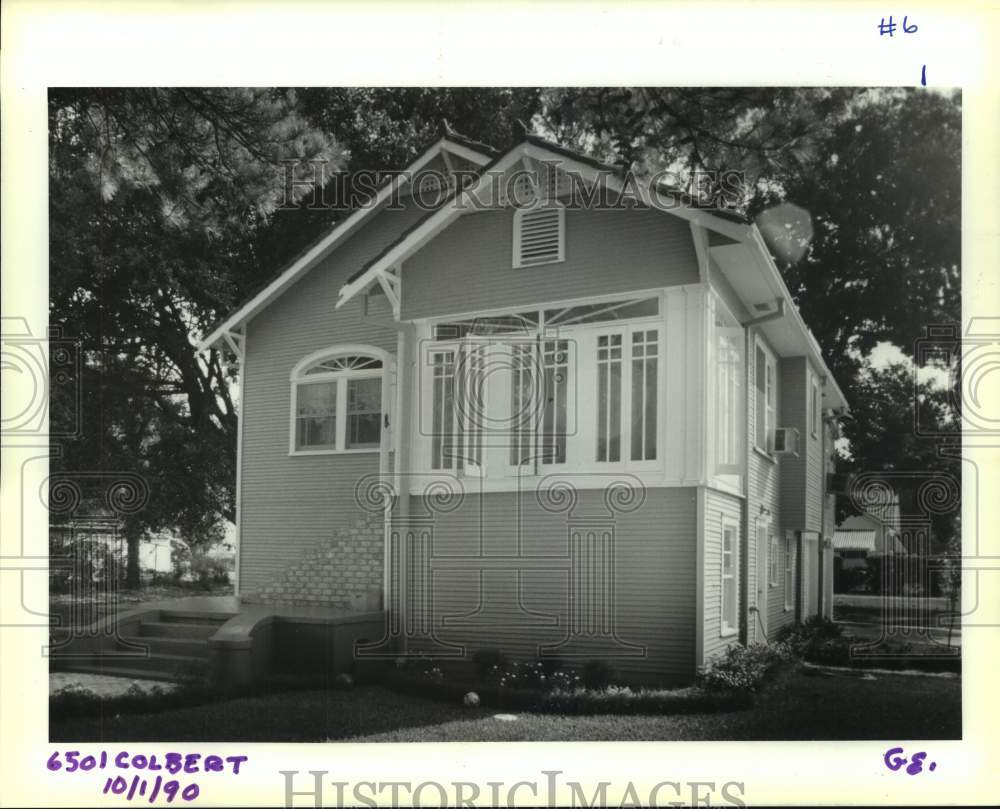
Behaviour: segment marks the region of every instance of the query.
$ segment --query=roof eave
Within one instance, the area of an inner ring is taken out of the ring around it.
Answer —
[[[370,214],[379,209],[392,194],[408,182],[408,175],[418,172],[441,152],[446,151],[468,160],[481,168],[491,162],[491,158],[449,135],[443,135],[401,172],[394,175],[376,191],[372,204],[354,210],[344,220],[333,227],[328,234],[308,248],[271,282],[229,316],[197,344],[197,352],[204,352],[240,329],[254,316],[333,250],[337,245],[356,230]]]

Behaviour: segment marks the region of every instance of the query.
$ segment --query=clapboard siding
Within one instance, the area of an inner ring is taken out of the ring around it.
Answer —
[[[698,270],[690,228],[684,219],[656,210],[566,210],[564,262],[512,269],[513,208],[465,214],[403,263],[402,318],[413,319],[515,306],[699,282]]]
[[[739,533],[742,522],[742,500],[735,496],[709,488],[704,488],[703,565],[704,584],[703,589],[703,653],[705,661],[718,654],[728,646],[739,641],[738,635],[722,636],[722,531],[724,521],[730,521],[736,528],[736,541],[737,553],[739,548]],[[740,560],[736,558],[736,569],[740,570]],[[737,594],[740,589],[738,581]]]
[[[782,510],[781,479],[783,459],[765,457],[755,449],[751,449],[749,457],[747,499],[748,531],[748,571],[747,576],[748,598],[756,583],[756,565],[758,554],[756,545],[757,521],[763,510],[771,512],[770,532],[778,537],[778,571],[784,573],[784,533],[785,523]],[[778,586],[765,586],[767,604],[762,606],[767,616],[767,639],[773,639],[781,626],[794,621],[795,613],[784,609],[784,593],[779,575]],[[753,443],[756,413],[755,360],[748,362],[749,377],[748,394],[748,435]],[[776,382],[778,386],[776,398],[776,423],[782,426],[784,417],[780,357]],[[764,641],[755,616],[751,613],[749,617],[748,638],[752,641]],[[762,340],[777,358],[777,354],[761,335]],[[756,354],[751,350],[750,358]]]
[[[825,505],[825,472],[826,460],[823,455],[823,425],[821,420],[815,435],[807,429],[804,433],[805,463],[805,511],[804,530],[823,531],[823,512]],[[807,377],[818,379],[815,369],[810,365]],[[820,405],[822,408],[822,392],[820,387]],[[806,407],[808,412],[808,396],[806,397]],[[807,425],[809,416],[807,411]]]
[[[781,460],[781,494],[784,526],[801,531],[806,523],[806,471],[808,447],[807,400],[807,386],[806,359],[801,357],[781,358],[779,367],[782,418],[779,425],[783,427],[793,427],[798,430],[800,443],[798,457],[784,456]]]
[[[274,580],[288,565],[362,514],[353,497],[357,480],[378,469],[378,453],[337,455],[289,456],[290,371],[305,355],[339,343],[367,344],[395,353],[396,337],[391,311],[384,296],[370,297],[367,310],[361,297],[335,311],[338,292],[346,279],[422,214],[418,208],[379,211],[341,246],[248,323],[244,380],[240,560],[241,592],[252,593]]]
[[[535,491],[466,495],[458,509],[434,515],[432,576],[434,625],[440,641],[464,645],[468,654],[482,648],[498,648],[515,658],[535,659],[541,647],[560,643],[567,638],[570,614],[570,531],[600,534],[613,524],[615,545],[615,625],[621,641],[646,647],[643,656],[619,656],[616,648],[581,641],[556,653],[564,659],[580,662],[597,657],[607,660],[622,676],[641,682],[676,682],[690,680],[695,673],[696,547],[695,488],[650,488],[640,506],[630,513],[615,513],[610,522],[603,489],[580,490],[572,516],[543,508]],[[411,497],[411,515],[427,514],[423,497]],[[469,565],[469,556],[484,559]],[[496,557],[516,557],[497,563]]]

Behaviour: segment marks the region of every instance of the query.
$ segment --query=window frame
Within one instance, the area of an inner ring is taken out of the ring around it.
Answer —
[[[740,613],[740,605],[739,601],[740,583],[739,548],[740,548],[739,523],[731,517],[723,515],[721,519],[720,542],[720,598],[719,602],[720,616],[720,637],[729,637],[734,636],[739,633]],[[726,618],[725,601],[726,583],[728,579],[732,580],[736,625],[729,625]],[[732,532],[732,548],[730,552],[732,572],[728,577],[725,572],[725,560],[726,552],[725,547],[727,530]]]
[[[422,377],[430,367],[429,358],[435,351],[450,350],[477,338],[468,336],[435,338],[436,329],[442,325],[463,321],[537,312],[537,318],[521,332],[491,334],[487,340],[513,340],[538,339],[542,344],[551,340],[568,339],[570,344],[569,379],[570,402],[578,401],[578,392],[598,379],[597,346],[598,336],[622,334],[622,405],[621,460],[614,462],[597,460],[597,409],[571,407],[567,425],[568,437],[565,462],[525,464],[518,466],[511,463],[508,450],[505,464],[497,463],[474,477],[483,485],[501,489],[518,488],[517,479],[534,478],[556,473],[585,471],[592,475],[614,474],[623,472],[656,473],[663,470],[665,438],[666,320],[665,293],[661,287],[620,293],[541,302],[533,305],[489,309],[424,319],[417,322]],[[631,461],[631,405],[632,333],[655,330],[657,376],[655,390],[657,409],[655,445],[655,459]],[[646,299],[656,299],[656,314],[624,319],[550,325],[544,316],[547,310],[631,301],[638,302]],[[433,469],[433,431],[428,418],[433,411],[433,387],[422,378],[418,389],[414,393],[419,409],[419,439],[415,457],[422,471],[430,475],[454,475],[455,469]],[[505,393],[496,399],[506,401],[510,394],[510,382],[491,381],[504,386]]]
[[[779,582],[779,577],[778,554],[780,550],[779,537],[769,524],[767,531],[768,537],[768,580],[769,588],[773,589],[778,587]]]
[[[391,402],[388,381],[394,368],[393,357],[387,352],[374,346],[350,344],[333,346],[311,353],[299,361],[290,371],[289,456],[340,455],[380,453],[388,438],[387,420],[390,416]],[[335,425],[334,448],[300,448],[297,441],[298,425],[298,390],[301,385],[335,383]],[[347,395],[348,381],[375,378],[380,379],[380,438],[378,446],[364,447],[346,447],[348,414]],[[349,369],[308,374],[309,369],[325,361],[348,355],[365,356],[381,361],[381,368]]]
[[[786,612],[791,611],[794,605],[794,580],[793,559],[794,537],[786,534],[785,539],[785,553],[784,576],[783,584],[784,588],[784,609]]]
[[[810,387],[811,403],[809,416],[811,437],[818,438],[821,421],[821,396],[818,377],[814,372],[810,372]]]
[[[746,389],[749,361],[747,355],[746,329],[716,290],[712,289],[710,294],[714,300],[715,320],[721,319],[730,321],[728,325],[722,326],[713,321],[710,337],[711,377],[709,384],[713,393],[712,412],[714,435],[709,441],[710,447],[709,468],[716,483],[739,494],[743,491],[745,479],[746,449],[752,440],[747,434],[747,393]],[[734,340],[738,361],[733,368],[724,366],[721,361],[721,347],[724,336]],[[734,464],[723,463],[722,457],[723,435],[735,458]],[[732,409],[728,410],[722,406],[725,399],[732,392]],[[736,477],[736,485],[731,485],[726,478]],[[723,416],[729,415],[728,422]]]
[[[778,381],[776,356],[764,340],[757,334],[754,341],[754,394],[755,398],[754,417],[754,448],[771,460],[775,460],[773,449],[773,434],[777,427],[778,413]],[[763,355],[765,368],[764,391],[759,390],[757,376],[757,353],[759,349]],[[764,446],[760,446],[758,432],[762,409],[764,420]]]

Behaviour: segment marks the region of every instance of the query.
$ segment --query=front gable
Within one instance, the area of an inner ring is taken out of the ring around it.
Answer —
[[[402,265],[401,319],[407,320],[474,312],[698,283],[699,273],[690,227],[683,220],[651,209],[567,209],[564,213],[564,254],[562,260],[531,266],[515,267],[515,208],[507,207],[462,215],[415,252]]]

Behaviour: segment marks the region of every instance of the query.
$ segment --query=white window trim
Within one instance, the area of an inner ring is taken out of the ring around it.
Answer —
[[[565,261],[565,234],[566,226],[565,205],[555,200],[550,199],[537,201],[529,205],[517,208],[514,213],[513,222],[512,249],[512,269],[527,269]],[[558,253],[557,258],[527,263],[521,263],[521,252],[520,247],[522,220],[525,214],[533,212],[541,208],[549,208],[557,210],[558,234]]]
[[[722,472],[718,459],[718,435],[712,447],[712,456],[708,460],[714,485],[725,491],[742,496],[746,478],[746,448],[751,439],[745,435],[747,420],[747,393],[741,389],[746,385],[749,360],[746,356],[746,329],[720,294],[714,287],[710,287],[710,293],[714,299],[714,305],[723,311],[735,325],[733,329],[739,336],[738,343],[742,366],[736,382],[738,396],[735,405],[735,451],[739,462],[730,470]],[[714,343],[709,349],[715,365],[712,370],[712,379],[716,400],[713,406],[716,410],[715,419],[716,427],[719,420],[718,359],[718,337],[714,325],[709,339]],[[737,486],[719,478],[724,475],[736,475],[740,481]]]
[[[359,344],[343,344],[333,346],[311,353],[297,362],[290,373],[289,456],[346,455],[380,453],[381,443],[387,440],[385,421],[391,410],[391,399],[388,382],[395,364],[392,355],[374,346]],[[335,448],[315,449],[297,449],[296,444],[297,389],[301,384],[317,384],[337,382],[336,395]],[[347,404],[347,380],[379,378],[381,382],[381,409],[382,415],[380,447],[346,448]],[[337,356],[350,354],[371,356],[380,360],[383,366],[379,369],[346,370],[305,375],[306,370],[322,360]]]
[[[778,558],[778,551],[780,551],[780,541],[778,535],[772,530],[772,526],[768,524],[767,532],[768,540],[767,560],[768,566],[768,571],[767,575],[769,588],[773,589],[778,587],[780,576],[779,568],[776,563]]]
[[[534,481],[552,474],[583,471],[596,475],[623,473],[643,474],[662,472],[664,467],[665,435],[666,336],[667,332],[665,294],[663,287],[650,290],[627,291],[605,295],[550,301],[524,306],[514,306],[454,314],[416,321],[419,344],[424,345],[420,361],[426,369],[428,353],[440,347],[450,350],[462,340],[432,341],[435,326],[455,321],[489,317],[530,310],[543,310],[631,299],[658,298],[659,315],[618,321],[607,321],[546,328],[540,324],[541,339],[558,339],[577,331],[592,334],[623,332],[623,392],[630,392],[631,376],[631,333],[645,329],[656,329],[658,358],[656,460],[630,461],[631,436],[630,425],[624,417],[629,411],[623,408],[622,462],[599,462],[595,459],[582,463],[570,460],[569,451],[566,464],[538,464],[537,473],[520,471],[514,476],[462,476],[472,489],[491,490],[512,490],[522,486],[522,481]],[[451,475],[450,470],[435,470],[431,469],[432,447],[430,435],[421,435],[415,456],[423,475]],[[415,394],[421,414],[433,412],[432,392],[424,383]],[[576,408],[576,420],[590,417],[590,411]],[[578,391],[583,389],[579,378],[571,378],[571,386]],[[575,376],[581,366],[581,358],[578,353],[573,363]],[[587,446],[587,451],[596,453],[596,444]],[[597,368],[595,355],[592,369],[595,380]]]
[[[793,559],[792,550],[794,546],[794,540],[792,536],[785,535],[785,559],[783,584],[784,590],[784,611],[787,612],[791,611],[794,605],[794,573],[792,561]]]
[[[813,397],[809,417],[812,437],[817,439],[821,422],[821,394],[818,377],[814,372],[810,371],[811,388]]]
[[[720,543],[720,597],[719,601],[720,617],[720,637],[730,637],[738,635],[740,610],[739,600],[740,588],[740,576],[739,551],[740,543],[738,522],[731,517],[723,516],[721,520]],[[731,529],[733,533],[732,565],[733,571],[732,577],[735,583],[735,590],[736,626],[730,626],[726,621],[724,606],[724,595],[726,578],[725,573],[724,549],[725,545],[725,533],[727,529]]]
[[[753,379],[754,411],[755,420],[753,434],[753,445],[755,450],[769,460],[777,461],[771,447],[774,432],[777,426],[779,394],[776,356],[758,332],[755,336],[754,343]],[[758,390],[757,385],[756,350],[759,346],[765,357],[765,366],[771,368],[771,375],[774,394],[774,403],[772,417],[768,420],[767,393],[766,383],[767,371],[765,367],[764,413],[765,425],[764,437],[765,446],[761,447],[757,442],[757,431],[758,421],[761,417],[761,408],[757,407],[756,399]]]

